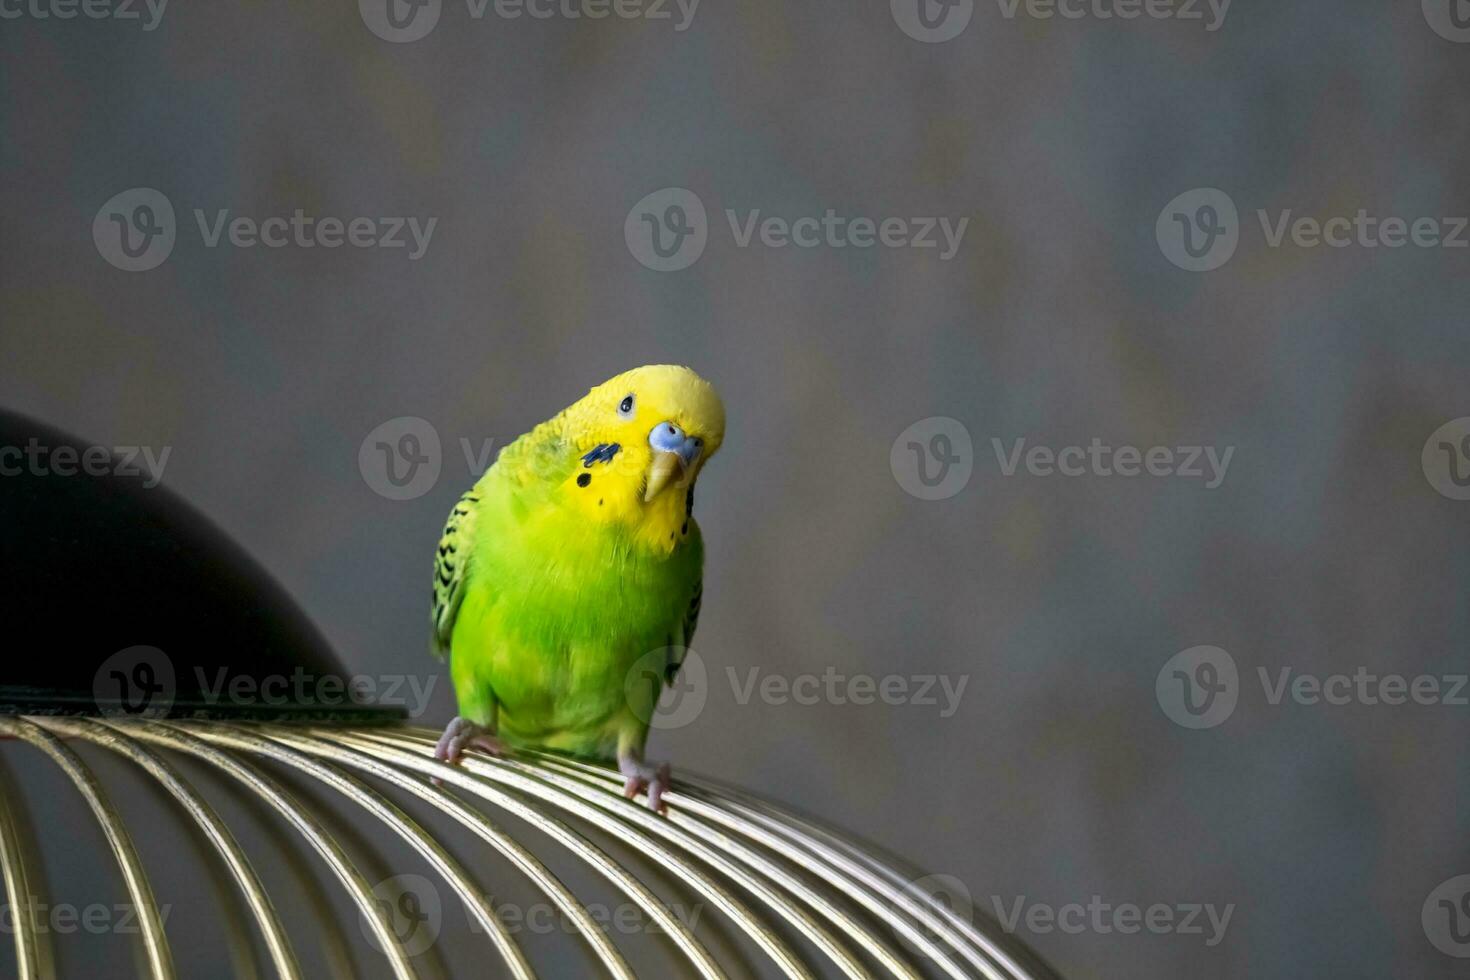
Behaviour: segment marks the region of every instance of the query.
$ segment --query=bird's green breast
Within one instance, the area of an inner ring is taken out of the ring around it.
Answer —
[[[452,641],[452,672],[463,715],[497,713],[499,732],[507,741],[591,755],[610,755],[621,741],[641,746],[658,686],[628,684],[629,674],[645,655],[683,641],[679,631],[702,569],[702,544],[693,519],[670,548],[648,548],[644,529],[621,522],[589,520],[583,506],[571,506],[555,492],[532,493],[491,471],[484,483],[464,601],[455,623]]]

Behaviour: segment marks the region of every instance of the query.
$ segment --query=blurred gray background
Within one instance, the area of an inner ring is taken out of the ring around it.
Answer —
[[[701,3],[682,32],[681,19],[474,17],[462,0],[445,0],[435,29],[409,44],[380,39],[352,3],[170,4],[158,22],[22,17],[0,21],[0,402],[107,446],[171,447],[164,482],[224,526],[296,595],[354,672],[438,679],[422,723],[439,727],[455,712],[446,675],[426,654],[431,555],[449,505],[475,478],[459,440],[497,448],[612,374],[643,363],[689,363],[716,384],[728,405],[728,441],[699,484],[709,567],[697,648],[708,668],[707,703],[690,725],[654,735],[651,753],[816,813],[962,883],[979,912],[1075,902],[1235,906],[1222,942],[1198,935],[1016,929],[1066,977],[1460,976],[1464,964],[1432,945],[1421,912],[1437,885],[1470,870],[1470,706],[1271,703],[1257,673],[1444,675],[1467,672],[1470,504],[1437,492],[1420,454],[1437,428],[1468,414],[1465,249],[1271,246],[1256,215],[1441,218],[1468,214],[1470,45],[1442,36],[1418,2],[1236,4],[1213,32],[1204,20],[1041,17],[976,0],[963,33],[939,44],[908,36],[903,3]],[[310,216],[438,218],[422,258],[403,248],[207,247],[193,214],[289,218],[298,207]],[[1003,474],[991,440],[1039,445],[1234,446],[1226,479]],[[724,211],[765,216],[968,217],[958,249],[739,246]],[[955,712],[924,704],[742,701],[727,673],[968,678]],[[1161,209],[1191,188],[1221,188],[1239,209],[1238,246],[1228,264],[1207,273],[1176,268],[1155,234]],[[1222,724],[1194,731],[1169,720],[1155,682],[1173,655],[1204,643],[1226,649],[1239,669],[1238,706]],[[695,193],[708,213],[704,253],[678,272],[646,269],[624,240],[624,221],[643,196],[673,186]],[[99,255],[92,221],[114,194],[156,188],[176,210],[177,243],[156,269],[127,273]],[[426,419],[442,441],[438,482],[411,500],[387,499],[358,464],[372,430],[401,416]],[[934,415],[955,419],[971,437],[970,479],[943,500],[906,492],[899,433]],[[184,939],[183,963],[211,962]]]

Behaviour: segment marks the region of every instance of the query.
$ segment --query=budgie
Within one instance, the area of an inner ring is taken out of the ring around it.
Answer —
[[[711,385],[689,368],[661,365],[636,368],[593,388],[586,396],[505,447],[494,463],[452,509],[437,549],[432,608],[432,653],[448,657],[459,712],[438,741],[435,757],[454,765],[471,746],[496,754],[521,745],[616,761],[629,799],[646,790],[648,806],[661,812],[670,768],[644,761],[648,728],[664,684],[672,684],[696,629],[702,600],[703,542],[693,515],[695,479],[723,442],[724,405]]]

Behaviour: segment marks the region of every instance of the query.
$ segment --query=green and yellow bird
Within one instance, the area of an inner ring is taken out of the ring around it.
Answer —
[[[696,628],[702,597],[703,543],[693,515],[695,480],[724,440],[724,408],[713,387],[689,368],[663,365],[635,368],[593,388],[579,401],[514,441],[452,510],[440,541],[435,565],[431,650],[442,659],[447,653],[460,714],[446,727],[435,756],[453,765],[471,745],[499,755],[506,747],[528,746],[617,761],[630,799],[646,788],[650,807],[660,811],[669,782],[668,765],[652,766],[643,760],[647,733],[663,684],[672,683]]]

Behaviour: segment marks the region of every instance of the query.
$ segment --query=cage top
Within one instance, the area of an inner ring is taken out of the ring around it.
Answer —
[[[0,713],[117,714],[150,716],[365,720],[398,717],[402,712],[365,705],[320,633],[279,584],[219,528],[157,480],[162,449],[94,445],[16,413],[0,410],[0,598],[12,647],[0,665]]]

